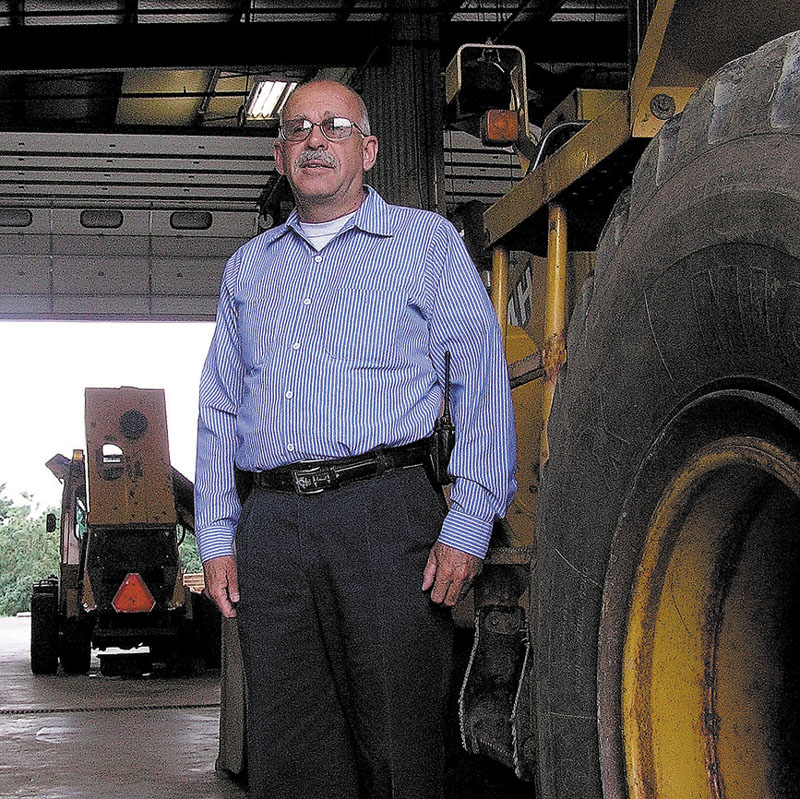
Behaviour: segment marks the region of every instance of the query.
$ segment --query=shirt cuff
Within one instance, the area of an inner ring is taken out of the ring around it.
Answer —
[[[486,521],[469,515],[452,507],[446,515],[439,538],[438,542],[483,559],[488,549],[493,527],[493,521]]]
[[[196,541],[201,562],[203,563],[214,558],[225,556],[233,556],[234,552],[233,543],[234,535],[233,531],[226,527],[220,527],[216,528],[207,528],[202,531],[196,531]]]

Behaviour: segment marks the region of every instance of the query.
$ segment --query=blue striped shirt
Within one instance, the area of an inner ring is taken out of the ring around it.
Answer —
[[[216,328],[201,377],[196,479],[196,537],[202,561],[233,553],[233,535],[241,507],[234,486],[234,462],[247,472],[265,470],[303,460],[332,459],[360,454],[380,446],[399,446],[429,436],[442,404],[445,349],[451,352],[452,407],[457,433],[449,470],[455,479],[440,542],[481,557],[486,553],[495,515],[503,516],[514,493],[515,436],[509,384],[497,320],[486,291],[458,233],[445,218],[430,212],[387,204],[369,187],[365,201],[333,240],[317,253],[302,237],[295,211],[284,224],[263,233],[240,248],[229,260],[223,274]]]

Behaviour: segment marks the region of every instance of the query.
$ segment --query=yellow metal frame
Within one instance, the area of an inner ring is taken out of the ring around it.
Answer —
[[[639,57],[631,85],[631,130],[633,136],[653,136],[664,122],[652,116],[649,104],[655,95],[662,94],[674,98],[676,111],[681,111],[689,97],[706,79],[727,62],[751,52],[772,39],[800,28],[800,5],[794,0],[773,0],[759,4],[736,0],[661,0],[656,5]]]
[[[629,110],[627,93],[618,92],[615,99],[606,111],[573,136],[570,140],[514,186],[503,198],[486,210],[484,214],[484,222],[490,246],[501,243],[505,237],[548,203],[553,200],[629,140]]]
[[[532,307],[544,308],[543,325],[532,322],[542,336],[542,363],[547,369],[541,404],[540,464],[544,464],[550,455],[546,431],[559,366],[565,361],[565,327],[570,301],[567,289],[567,211],[560,198],[571,187],[634,138],[648,139],[658,132],[670,114],[679,112],[703,81],[726,62],[800,26],[800,4],[793,0],[775,0],[758,13],[734,0],[659,0],[653,13],[632,80],[629,91],[575,92],[549,115],[545,127],[556,125],[561,118],[587,117],[591,120],[483,214],[488,246],[493,248],[492,296],[505,341],[509,285],[509,255],[506,238],[539,211],[548,206],[549,229],[546,276],[534,282]],[[460,87],[460,50],[447,70],[448,101],[454,99]],[[517,353],[528,354],[515,337]]]
[[[608,107],[485,212],[484,219],[490,247],[500,242],[520,225],[633,138],[650,138],[657,133],[671,114],[682,111],[690,97],[705,80],[728,61],[750,52],[771,39],[800,28],[800,4],[793,0],[773,0],[763,8],[736,0],[659,0],[654,11],[629,90],[610,94]],[[651,109],[651,103],[658,94],[674,107],[660,119]]]
[[[494,308],[497,315],[503,341],[505,345],[507,330],[507,311],[509,299],[509,253],[506,247],[498,246],[493,249],[492,256],[492,299]]]
[[[549,205],[548,270],[546,285],[543,361],[545,376],[542,404],[542,428],[540,448],[540,464],[544,465],[549,457],[549,446],[547,432],[547,424],[552,406],[559,369],[565,358],[566,293],[567,281],[567,218],[566,209],[557,202]]]
[[[756,551],[733,578],[722,569],[730,530],[751,498],[765,481],[786,486],[800,504],[800,463],[767,443],[739,438],[720,442],[698,454],[669,485],[653,518],[633,590],[625,644],[622,695],[623,738],[629,799],[719,798],[738,799],[774,795],[774,753],[780,746],[774,701],[782,677],[773,639],[762,634],[761,623],[752,613],[767,575],[752,564]],[[546,276],[534,283],[531,307],[544,307],[530,326],[542,334],[541,361],[547,372],[538,395],[529,394],[529,385],[515,390],[515,410],[524,391],[525,421],[519,467],[531,465],[531,443],[539,442],[541,466],[549,457],[547,427],[559,368],[565,361],[565,327],[569,305],[566,191],[633,140],[653,137],[671,116],[683,110],[693,93],[722,65],[800,26],[800,4],[795,0],[776,0],[763,9],[739,0],[658,0],[629,90],[590,98],[607,104],[600,113],[595,105],[589,122],[483,214],[488,246],[493,248],[492,294],[509,356],[521,360],[534,345],[521,330],[506,330],[510,235],[547,206],[548,236]],[[537,500],[513,503],[508,515],[516,545],[532,542]],[[524,470],[519,488],[535,493],[536,477]],[[554,114],[571,112],[571,99]]]

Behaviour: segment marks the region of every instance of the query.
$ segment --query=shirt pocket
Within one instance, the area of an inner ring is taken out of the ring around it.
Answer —
[[[332,302],[330,318],[326,326],[325,351],[331,358],[366,365],[386,364],[395,357],[400,321],[406,302],[405,292],[398,290],[384,290],[343,288],[338,290]]]
[[[242,359],[248,372],[261,366],[270,356],[275,333],[273,319],[265,309],[256,305],[251,304],[240,308],[238,323],[241,346]]]

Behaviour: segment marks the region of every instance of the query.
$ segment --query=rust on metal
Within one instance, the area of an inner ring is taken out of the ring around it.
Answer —
[[[549,458],[549,444],[547,434],[547,424],[552,406],[555,389],[555,382],[561,362],[566,323],[567,288],[566,282],[567,268],[568,230],[567,209],[559,202],[551,202],[548,207],[548,243],[546,292],[543,335],[545,340],[543,355],[543,364],[547,375],[544,384],[542,403],[542,415],[543,433],[541,438],[540,465],[544,465]]]
[[[553,334],[546,343],[542,351],[542,365],[548,381],[555,383],[561,366],[566,362],[566,348],[563,332]]]
[[[165,395],[162,389],[123,388],[87,388],[85,394],[87,445],[87,469],[90,504],[89,523],[94,527],[173,527],[177,522],[174,489],[169,456]]]

